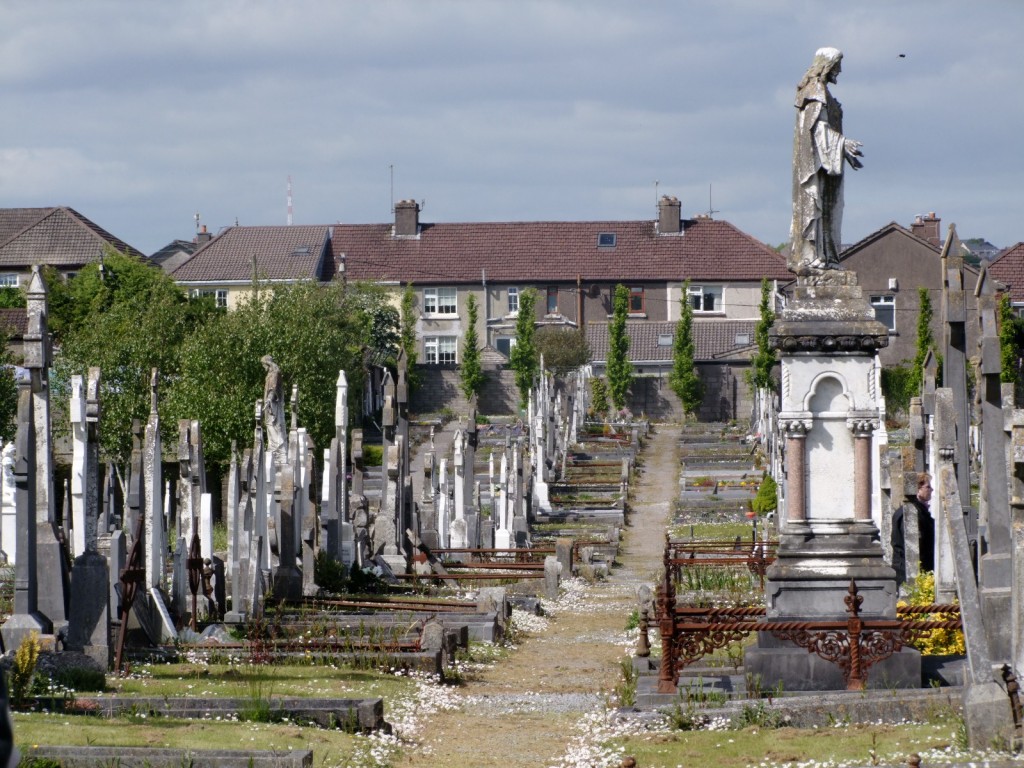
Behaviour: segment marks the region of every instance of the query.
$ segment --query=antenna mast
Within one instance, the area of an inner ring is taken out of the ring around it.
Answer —
[[[714,214],[720,212],[719,210],[713,209],[712,200],[712,186],[709,182],[709,199],[708,218],[712,219]]]
[[[395,207],[394,202],[394,164],[389,164],[390,186],[390,209],[392,214],[394,214]]]
[[[287,178],[287,226],[293,226],[293,208],[292,185],[292,181],[290,173]]]

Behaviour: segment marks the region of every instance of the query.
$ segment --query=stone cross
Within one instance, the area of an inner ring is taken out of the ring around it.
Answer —
[[[162,473],[162,457],[159,416],[157,409],[157,371],[154,367],[151,373],[151,411],[146,425],[142,464],[143,499],[145,520],[145,544],[146,584],[147,588],[162,588],[164,580],[165,554],[167,550],[164,526],[162,494],[163,488]]]
[[[33,421],[32,435],[34,442],[33,464],[29,469],[30,479],[34,485],[34,512],[37,529],[35,540],[36,558],[35,562],[39,611],[49,618],[58,629],[66,623],[68,612],[68,573],[55,522],[54,508],[48,372],[52,362],[51,348],[48,325],[47,289],[39,267],[35,264],[26,293],[27,327],[23,343],[24,367],[27,369],[32,403],[29,414]]]

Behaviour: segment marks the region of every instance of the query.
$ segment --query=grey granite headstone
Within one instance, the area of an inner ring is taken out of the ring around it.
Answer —
[[[106,667],[110,665],[111,657],[109,595],[109,575],[107,559],[91,548],[75,558],[72,571],[72,596],[66,647],[70,650],[81,651]]]
[[[545,556],[544,567],[544,589],[545,597],[549,600],[557,600],[559,596],[561,565],[555,556]]]

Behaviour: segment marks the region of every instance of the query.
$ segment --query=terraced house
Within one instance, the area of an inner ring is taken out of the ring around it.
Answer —
[[[17,287],[27,280],[33,265],[43,264],[55,267],[66,276],[72,276],[87,264],[99,260],[107,247],[144,259],[144,255],[73,209],[65,206],[39,208],[0,208],[0,286]]]
[[[500,368],[515,342],[515,325],[523,290],[537,291],[537,323],[577,329],[607,326],[616,284],[626,285],[630,292],[630,327],[668,329],[679,317],[680,301],[690,301],[699,324],[729,322],[733,342],[722,352],[719,333],[709,356],[719,365],[744,365],[750,354],[762,278],[787,282],[785,260],[772,249],[724,221],[703,217],[682,219],[680,202],[671,196],[660,199],[657,219],[624,221],[430,223],[421,220],[419,204],[408,199],[397,203],[391,223],[226,228],[170,274],[176,281],[193,291],[212,293],[222,305],[230,308],[251,285],[254,275],[271,283],[313,279],[367,281],[394,286],[396,297],[411,283],[415,290],[420,362],[427,392],[431,381],[438,382],[437,393],[452,396],[467,322],[466,299],[474,294],[480,308],[478,333],[487,363]],[[663,365],[637,359],[641,374],[659,377],[668,372]],[[727,410],[735,410],[736,391]],[[713,336],[698,331],[698,339]]]

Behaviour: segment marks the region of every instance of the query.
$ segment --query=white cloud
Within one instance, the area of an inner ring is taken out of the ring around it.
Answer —
[[[430,200],[425,217],[440,220],[629,218],[653,215],[653,182],[684,200],[684,211],[704,211],[710,183],[717,215],[774,244],[788,236],[793,88],[818,46],[830,44],[845,50],[844,72],[834,91],[845,107],[847,131],[865,142],[867,166],[849,182],[844,240],[853,241],[893,219],[907,224],[924,209],[958,220],[963,236],[983,235],[1001,245],[1024,239],[1019,227],[1021,159],[1015,134],[1024,106],[1015,95],[1024,72],[1015,37],[1024,19],[1024,4],[997,2],[967,6],[952,0],[826,4],[804,0],[737,0],[709,3],[525,0],[339,2],[330,0],[126,3],[115,0],[53,0],[5,6],[0,35],[0,136],[0,206],[74,202],[87,216],[145,251],[187,234],[197,208],[210,225],[283,222],[285,177],[295,178],[296,221],[386,221],[390,194],[389,164],[395,166],[396,196]]]

